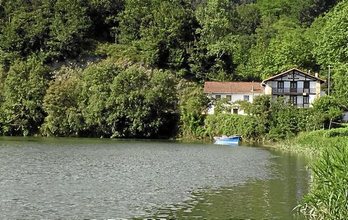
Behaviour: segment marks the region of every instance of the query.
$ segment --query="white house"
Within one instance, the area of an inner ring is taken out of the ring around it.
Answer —
[[[271,77],[263,81],[261,85],[265,87],[264,94],[268,95],[272,95],[274,98],[279,97],[283,97],[287,100],[292,104],[300,108],[307,108],[311,106],[315,99],[323,95],[321,88],[321,84],[325,82],[325,81],[319,78],[317,74],[314,76],[295,68],[284,72]]]
[[[253,103],[254,97],[260,95],[264,93],[264,89],[261,85],[261,82],[205,82],[204,89],[204,93],[208,95],[212,100],[216,100],[225,99],[231,104],[237,101],[243,101],[243,100]],[[239,105],[232,105],[231,113],[236,114],[244,114],[244,110],[240,109]],[[214,114],[215,105],[212,105],[208,110],[208,114]]]
[[[252,103],[255,96],[262,95],[271,95],[273,98],[282,97],[287,101],[299,108],[309,108],[316,98],[320,97],[325,94],[321,90],[321,86],[325,81],[319,78],[317,74],[314,76],[294,68],[271,77],[263,81],[262,83],[258,82],[205,82],[204,89],[204,93],[213,100],[225,99],[232,104],[232,108],[231,113],[236,114],[244,114],[244,110],[237,104],[233,104],[234,102],[244,100],[248,101]],[[208,114],[214,114],[215,105],[212,105],[208,110]]]

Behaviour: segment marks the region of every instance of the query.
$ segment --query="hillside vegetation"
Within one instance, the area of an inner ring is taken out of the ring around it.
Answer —
[[[194,116],[200,109],[189,109],[197,102],[204,103],[204,98],[194,90],[206,80],[259,80],[292,67],[296,67],[325,75],[330,64],[333,68],[333,94],[343,109],[348,107],[348,86],[347,82],[348,40],[348,1],[344,0],[144,0],[29,0],[0,0],[0,133],[4,135],[30,135],[132,137],[167,137],[175,135],[179,123],[183,129],[199,124],[201,119]]]

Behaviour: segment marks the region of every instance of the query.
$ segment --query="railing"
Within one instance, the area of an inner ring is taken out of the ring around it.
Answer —
[[[306,93],[308,94],[317,92],[314,90],[316,89],[304,88],[272,88],[272,93],[275,94],[301,94]]]

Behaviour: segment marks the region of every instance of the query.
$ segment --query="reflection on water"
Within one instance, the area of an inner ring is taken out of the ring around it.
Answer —
[[[291,210],[306,190],[308,177],[304,167],[305,163],[303,159],[286,154],[281,154],[260,148],[246,147],[230,147],[200,144],[186,144],[171,142],[98,140],[99,139],[64,139],[22,138],[0,138],[0,219],[102,219],[160,217],[171,219],[192,219],[196,217],[200,219],[291,219]]]
[[[233,187],[226,187],[216,190],[205,190],[200,192],[194,193],[191,199],[184,204],[177,206],[168,207],[159,211],[155,217],[175,219],[305,219],[293,209],[302,198],[307,191],[308,187],[308,173],[305,167],[306,165],[304,158],[286,153],[271,152],[278,157],[270,159],[274,162],[271,167],[273,171],[274,177],[270,179],[253,181]]]

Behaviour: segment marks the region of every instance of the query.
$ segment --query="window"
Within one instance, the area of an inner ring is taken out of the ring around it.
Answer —
[[[244,95],[244,96],[243,100],[248,101],[249,101],[249,95]]]
[[[226,95],[226,97],[227,101],[231,101],[232,100],[232,96],[230,95]]]
[[[290,81],[290,92],[292,92],[296,93],[297,91],[297,82],[296,81],[292,81],[291,83]]]
[[[290,104],[297,105],[297,96],[290,96]]]
[[[303,96],[303,104],[309,104],[309,96]]]
[[[278,81],[277,84],[277,92],[282,93],[284,92],[284,81]]]
[[[238,109],[234,108],[233,110],[233,114],[238,114]]]
[[[297,89],[297,82],[295,81],[291,82],[290,83],[290,88],[293,89]]]
[[[221,99],[221,95],[215,95],[216,100],[220,100]]]
[[[277,88],[280,89],[284,89],[284,81],[278,81],[277,84]]]
[[[308,81],[304,81],[304,87],[305,89],[309,89],[310,87],[310,82]]]

